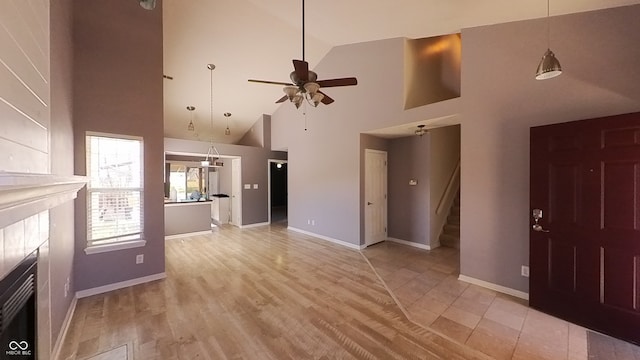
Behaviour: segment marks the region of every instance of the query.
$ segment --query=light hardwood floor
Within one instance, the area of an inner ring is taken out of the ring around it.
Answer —
[[[84,359],[128,343],[133,351],[133,359],[369,359],[489,359],[487,355],[409,320],[362,253],[287,230],[282,225],[251,229],[224,228],[211,234],[166,241],[166,279],[90,297],[79,300],[60,359]]]

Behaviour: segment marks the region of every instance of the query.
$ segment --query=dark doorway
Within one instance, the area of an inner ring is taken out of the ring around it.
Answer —
[[[635,343],[640,345],[640,236],[640,113],[531,128],[531,137],[530,222],[530,305],[535,308],[607,334]],[[535,213],[539,221],[533,219]]]
[[[270,223],[287,222],[287,206],[288,202],[287,195],[287,162],[270,162],[270,203],[271,207],[270,211],[271,215]]]

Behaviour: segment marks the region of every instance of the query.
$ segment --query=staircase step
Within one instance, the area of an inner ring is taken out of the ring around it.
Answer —
[[[444,229],[443,233],[451,235],[454,235],[458,237],[460,236],[460,225],[458,224],[452,224],[448,223],[444,225]]]
[[[451,207],[450,211],[450,215],[460,215],[460,207],[455,205]]]
[[[439,239],[442,246],[455,248],[458,249],[460,248],[460,240],[458,236],[451,235],[444,233],[442,234],[441,234]]]

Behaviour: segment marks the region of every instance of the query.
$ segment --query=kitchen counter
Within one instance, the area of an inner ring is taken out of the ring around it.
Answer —
[[[212,202],[208,200],[206,201],[191,201],[169,202],[165,202],[164,210],[165,222],[165,236],[203,232],[211,230],[211,208]]]

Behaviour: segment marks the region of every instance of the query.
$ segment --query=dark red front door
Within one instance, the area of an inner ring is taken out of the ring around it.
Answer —
[[[640,113],[531,128],[530,165],[531,169],[530,190],[531,221],[530,240],[530,305],[540,310],[640,345]],[[533,218],[534,208],[543,211],[537,227]]]

